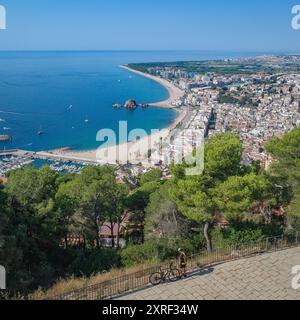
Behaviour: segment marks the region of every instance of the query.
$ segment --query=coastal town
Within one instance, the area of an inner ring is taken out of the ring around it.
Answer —
[[[188,109],[188,121],[175,133],[171,134],[172,138],[163,153],[169,155],[169,160],[181,159],[191,153],[194,148],[199,146],[202,137],[210,137],[218,133],[233,131],[238,133],[243,143],[244,149],[243,160],[246,165],[255,160],[260,160],[262,167],[266,168],[272,160],[265,151],[264,145],[273,137],[279,136],[291,130],[300,124],[300,75],[292,73],[271,74],[262,72],[253,74],[209,74],[201,75],[169,67],[159,67],[155,68],[149,68],[148,72],[166,79],[186,92],[181,98],[173,102],[173,106],[182,109]],[[265,61],[276,63],[281,62],[284,58],[263,57]],[[293,61],[299,63],[300,57],[293,57]]]
[[[101,165],[106,164],[117,165],[120,177],[124,177],[124,172],[129,172],[131,176],[137,176],[155,166],[160,166],[168,177],[168,167],[171,162],[179,163],[204,143],[204,139],[219,133],[231,131],[237,132],[244,145],[243,161],[246,165],[257,159],[265,169],[272,160],[265,151],[264,145],[273,137],[281,135],[300,124],[300,75],[289,70],[281,70],[281,65],[287,65],[287,59],[292,66],[300,64],[300,56],[284,57],[271,57],[258,57],[255,61],[266,64],[268,68],[277,69],[279,73],[264,72],[260,65],[260,71],[243,73],[231,72],[209,72],[202,74],[193,71],[162,65],[148,68],[146,73],[123,66],[128,71],[132,71],[156,81],[163,85],[169,90],[170,96],[168,100],[160,103],[146,103],[141,106],[157,105],[156,106],[172,108],[177,111],[178,116],[169,128],[151,136],[150,146],[148,136],[130,144],[130,161],[123,162],[118,159],[108,159],[104,157],[105,149],[100,152],[77,152],[57,150],[48,152],[30,153],[15,151],[3,153],[0,159],[0,176],[5,177],[10,170],[28,165],[35,164],[36,159],[43,158],[54,171],[77,173],[85,166],[91,164]],[[137,105],[134,100],[128,100],[126,106],[131,108]],[[127,156],[128,150],[121,145],[118,150]],[[224,59],[225,66],[228,61]],[[233,62],[229,61],[231,67]]]
[[[207,301],[261,301],[300,300],[300,1],[252,1],[221,0],[157,1],[122,0],[106,1],[66,1],[10,1],[0,0],[0,311],[7,305],[9,314],[17,311],[30,317],[57,316],[60,312],[51,305],[59,301],[75,301],[67,312],[73,319],[87,317],[133,318],[145,315],[201,317]],[[33,301],[50,306],[49,310],[32,308]],[[85,302],[96,301],[97,307],[92,309]],[[209,314],[216,311],[207,304]]]

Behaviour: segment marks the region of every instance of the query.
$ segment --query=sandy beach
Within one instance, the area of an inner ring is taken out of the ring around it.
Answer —
[[[169,108],[173,108],[175,107],[171,104],[180,98],[184,95],[184,91],[173,85],[172,83],[165,79],[145,73],[132,69],[125,65],[121,65],[120,67],[134,73],[150,79],[157,82],[163,86],[168,90],[169,94],[169,98],[166,100],[158,102],[153,102],[148,105]]]
[[[43,155],[47,156],[47,154],[72,160],[86,161],[104,164],[113,164],[120,163],[124,164],[128,161],[132,163],[143,163],[143,165],[151,165],[151,159],[148,159],[148,150],[158,150],[161,142],[167,139],[173,129],[183,120],[186,115],[186,112],[180,109],[176,109],[177,114],[176,118],[169,127],[158,131],[157,130],[150,135],[146,135],[134,141],[114,146],[108,146],[106,147],[102,145],[99,149],[86,151],[76,151],[65,148],[43,152]],[[129,71],[148,78],[161,84],[168,90],[169,94],[168,99],[163,101],[150,103],[150,106],[154,106],[166,108],[174,108],[172,103],[184,95],[184,91],[178,88],[168,81],[164,79],[132,69],[126,66],[119,66]]]

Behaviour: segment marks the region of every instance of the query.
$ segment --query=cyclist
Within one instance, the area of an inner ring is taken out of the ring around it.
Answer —
[[[187,277],[186,271],[187,261],[187,257],[184,251],[180,248],[178,250],[179,254],[179,258],[181,273],[183,277]]]

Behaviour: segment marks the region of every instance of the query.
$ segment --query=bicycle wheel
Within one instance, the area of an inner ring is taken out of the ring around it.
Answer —
[[[157,285],[161,283],[162,279],[161,273],[157,272],[155,273],[153,273],[150,277],[149,279],[151,284],[153,285]]]
[[[169,276],[168,277],[171,282],[174,282],[178,280],[179,278],[180,280],[180,271],[178,269],[174,268],[175,269],[171,269],[169,273]]]

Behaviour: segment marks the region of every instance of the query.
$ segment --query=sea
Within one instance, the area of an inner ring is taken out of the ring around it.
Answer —
[[[9,135],[13,138],[10,142],[0,142],[0,149],[20,149],[34,151],[48,150],[65,147],[77,150],[88,150],[97,148],[102,144],[96,138],[98,131],[102,129],[110,129],[114,131],[117,137],[117,143],[121,142],[118,135],[119,127],[119,121],[127,121],[128,131],[138,128],[143,130],[148,134],[154,129],[161,129],[167,127],[176,118],[175,110],[153,107],[145,109],[139,108],[134,111],[129,111],[125,109],[113,109],[112,105],[117,103],[124,104],[126,100],[133,99],[140,103],[147,103],[160,101],[168,98],[168,92],[164,87],[152,80],[132,73],[119,67],[123,64],[141,62],[198,60],[233,58],[247,56],[255,56],[262,53],[199,52],[195,51],[57,51],[30,52],[0,52],[0,134]]]

